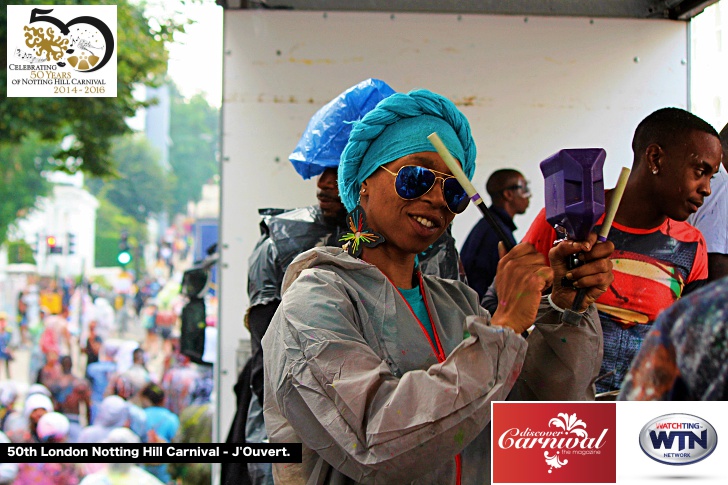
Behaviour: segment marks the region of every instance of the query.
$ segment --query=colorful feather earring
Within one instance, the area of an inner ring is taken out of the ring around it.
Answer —
[[[347,225],[350,232],[345,233],[340,237],[339,242],[345,242],[343,247],[350,255],[357,258],[361,255],[364,246],[371,248],[375,247],[384,242],[385,238],[368,227],[366,221],[366,215],[364,209],[358,204],[347,216]]]

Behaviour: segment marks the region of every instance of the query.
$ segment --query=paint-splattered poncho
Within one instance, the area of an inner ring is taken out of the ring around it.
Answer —
[[[619,400],[728,400],[728,277],[719,280],[681,299],[660,314],[646,338],[626,377],[619,396]]]
[[[463,484],[481,484],[490,482],[489,438],[490,402],[508,398],[581,400],[594,398],[594,384],[601,362],[601,333],[594,307],[586,314],[578,328],[558,324],[560,314],[543,302],[535,330],[526,340],[507,328],[489,326],[489,314],[478,303],[477,293],[461,282],[423,276],[424,294],[444,357],[439,358],[403,298],[377,267],[352,257],[338,248],[315,248],[300,255],[290,266],[285,277],[283,300],[263,340],[265,367],[265,422],[271,442],[303,442],[303,464],[273,464],[276,483],[402,483],[455,484],[459,467]]]

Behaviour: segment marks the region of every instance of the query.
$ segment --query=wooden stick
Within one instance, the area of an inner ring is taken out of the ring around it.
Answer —
[[[455,177],[473,202],[480,210],[484,217],[496,232],[503,243],[507,251],[510,251],[514,246],[500,225],[484,203],[481,197],[461,168],[459,162],[453,157],[436,132],[432,132],[427,138],[436,150]]]
[[[617,184],[614,188],[610,204],[606,212],[603,224],[598,235],[598,241],[602,242],[606,241],[625,189],[631,170],[626,167],[622,167]]]

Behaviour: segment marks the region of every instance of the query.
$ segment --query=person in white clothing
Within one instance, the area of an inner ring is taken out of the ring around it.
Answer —
[[[720,132],[720,136],[723,153],[722,163],[718,171],[711,180],[711,195],[705,199],[704,204],[692,215],[688,218],[688,222],[701,231],[707,243],[708,257],[708,281],[713,281],[728,275],[728,124],[726,124]]]

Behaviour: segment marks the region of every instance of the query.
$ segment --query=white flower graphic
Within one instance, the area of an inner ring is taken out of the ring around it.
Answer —
[[[553,425],[554,426],[562,429],[567,432],[575,434],[582,438],[588,437],[588,433],[585,429],[587,425],[582,420],[578,419],[575,413],[570,416],[566,413],[559,413],[557,418],[552,418],[549,422],[549,427]]]
[[[549,422],[549,427],[553,426],[564,430],[565,432],[574,434],[580,438],[587,438],[588,434],[586,430],[586,423],[577,418],[576,414],[559,413],[557,418],[552,418]],[[544,451],[545,463],[550,466],[548,473],[552,473],[553,468],[560,468],[568,463],[568,460],[561,461],[559,458],[559,452],[557,451],[555,455],[549,456],[548,451]]]
[[[568,460],[560,461],[559,456],[559,452],[552,456],[549,456],[548,451],[544,451],[544,456],[546,459],[546,464],[550,466],[548,473],[552,473],[552,469],[556,468],[560,468],[568,463]]]

